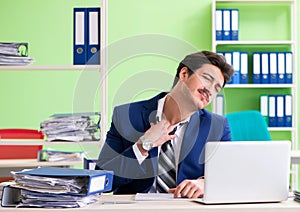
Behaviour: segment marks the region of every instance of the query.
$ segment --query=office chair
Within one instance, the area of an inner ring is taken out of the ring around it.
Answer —
[[[259,111],[251,110],[247,110],[249,111],[244,111],[229,113],[225,115],[228,119],[229,124],[231,129],[232,141],[255,141],[272,140],[271,137],[270,133],[269,133],[267,124],[264,118]]]

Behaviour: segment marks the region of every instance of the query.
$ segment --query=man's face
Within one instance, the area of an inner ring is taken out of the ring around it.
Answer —
[[[182,77],[181,79],[185,84],[189,90],[198,108],[198,109],[202,109],[206,107],[215,97],[222,89],[222,86],[224,82],[224,77],[222,74],[221,70],[216,66],[209,64],[204,64],[201,68],[197,69],[190,77],[186,76],[184,72]],[[186,67],[184,67],[181,71],[183,72],[188,71]]]

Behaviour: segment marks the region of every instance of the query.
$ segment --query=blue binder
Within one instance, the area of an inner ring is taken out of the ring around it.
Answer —
[[[223,27],[223,16],[222,18],[223,14],[221,13],[223,13],[221,9],[217,9],[215,12],[215,20],[216,40],[222,40],[222,34],[223,32],[222,33]]]
[[[231,40],[238,40],[239,30],[239,10],[237,9],[232,9],[231,12]]]
[[[243,84],[248,84],[248,53],[246,52],[240,52],[240,83]]]
[[[231,33],[230,35],[231,27],[231,13],[229,9],[223,9],[223,34],[222,39],[225,40],[231,40]]]
[[[232,52],[224,52],[224,56],[226,60],[227,63],[231,65],[233,65],[232,56]],[[233,82],[233,76],[231,77],[229,82],[226,83],[228,84],[232,84]]]
[[[275,52],[270,52],[269,55],[269,61],[270,67],[269,65],[270,71],[270,82],[271,84],[275,84],[278,83],[278,74],[277,57],[277,53]]]
[[[276,126],[279,127],[283,127],[285,123],[284,118],[284,112],[285,114],[284,107],[285,109],[284,100],[284,95],[276,95]]]
[[[74,46],[73,51],[74,49],[73,58],[73,64],[76,65],[81,65],[86,64],[87,57],[86,53],[87,45],[87,33],[88,35],[87,28],[87,9],[85,8],[74,8],[74,18],[73,16],[74,24],[74,31],[73,42]]]
[[[235,51],[233,52],[232,53],[232,61],[234,72],[232,78],[232,83],[235,84],[240,84],[240,52]]]
[[[289,84],[293,83],[293,56],[292,52],[286,52],[285,55],[285,83],[289,83]]]
[[[113,171],[97,170],[77,169],[73,168],[69,168],[47,167],[40,167],[42,168],[38,168],[26,171],[22,171],[15,173],[17,174],[34,176],[47,177],[51,177],[62,178],[66,177],[71,178],[86,178],[87,185],[86,190],[87,191],[82,191],[82,193],[76,194],[76,193],[73,195],[88,195],[98,193],[106,192],[111,190],[112,188],[113,176]]]
[[[253,73],[252,80],[253,84],[260,84],[261,82],[261,60],[260,53],[254,52],[253,55]]]
[[[88,34],[87,39],[87,64],[100,64],[100,8],[87,8],[87,18],[88,16],[87,23],[87,30]]]
[[[285,64],[285,53],[283,52],[278,52],[277,56],[278,68],[278,83],[281,84],[285,83],[285,67],[286,69]]]
[[[284,126],[287,127],[292,127],[292,95],[285,95],[285,106],[284,111],[285,109],[284,117],[285,115]]]
[[[269,54],[265,52],[264,52],[262,53],[261,54],[261,75],[262,75],[261,79],[261,83],[264,84],[268,84],[269,82]]]
[[[276,120],[277,122],[276,113],[276,96],[274,95],[269,95],[268,99],[269,101],[268,100],[269,112],[269,117],[268,124],[269,122],[269,127],[276,127],[277,125]]]

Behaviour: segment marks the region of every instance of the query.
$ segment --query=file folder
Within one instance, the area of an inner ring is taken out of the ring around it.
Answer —
[[[292,95],[285,95],[285,119],[284,124],[285,122],[285,127],[292,127],[292,106],[293,108],[292,103]]]
[[[285,83],[285,53],[281,52],[280,51],[277,55],[278,63],[278,83],[280,84]]]
[[[86,50],[87,48],[87,9],[85,8],[74,8],[74,37],[73,35],[74,41],[73,39],[74,45],[74,49],[73,64],[76,65],[81,65],[86,64],[87,58]]]
[[[232,83],[235,84],[239,84],[240,82],[240,52],[235,51],[233,52],[232,53],[232,58],[233,68],[234,72],[232,78]]]
[[[284,125],[284,96],[282,95],[277,95],[276,98],[276,126],[279,127],[283,127]]]
[[[111,190],[112,188],[113,176],[113,171],[99,170],[78,169],[72,168],[47,167],[40,167],[42,168],[38,168],[25,171],[16,172],[15,175],[22,175],[35,176],[53,178],[51,177],[58,178],[74,178],[74,179],[78,178],[82,178],[86,179],[86,186],[85,190],[80,193],[76,193],[68,192],[69,194],[80,195],[88,195],[98,193],[106,192]]]
[[[220,115],[224,115],[224,95],[222,94],[217,94],[217,96],[216,96],[214,104],[213,103],[215,113]]]
[[[275,52],[271,52],[270,54],[269,52],[269,56],[270,70],[270,83],[273,84],[278,82],[278,74],[277,69],[278,71],[277,62],[277,53]]]
[[[232,58],[232,53],[230,52],[224,52],[224,56],[226,60],[226,62],[232,66],[233,65]],[[231,77],[229,82],[226,83],[228,84],[232,84],[233,82],[233,76]]]
[[[255,84],[260,84],[261,82],[261,62],[260,53],[253,53],[253,75],[252,82]]]
[[[268,104],[269,100],[268,99],[268,95],[261,95],[260,98],[260,111],[263,117],[264,117],[267,124],[268,125],[269,125],[268,122]]]
[[[276,127],[277,125],[276,120],[277,122],[276,113],[276,96],[274,95],[270,95],[268,99],[269,101],[268,100],[269,112],[269,119],[268,124],[269,122],[269,127]]]
[[[87,30],[88,34],[87,39],[87,64],[100,64],[100,8],[87,8],[88,19],[87,20]]]
[[[231,12],[231,40],[238,40],[239,30],[239,25],[238,27],[239,19],[239,10],[237,9],[232,9]]]
[[[218,9],[215,12],[215,20],[216,40],[222,40],[222,35],[223,31],[222,33],[223,27],[223,17],[222,10]]]
[[[231,38],[231,33],[230,35],[231,27],[231,13],[229,9],[224,9],[223,12],[223,34],[222,39],[225,40],[230,40]]]
[[[289,83],[289,84],[293,83],[293,56],[292,52],[286,52],[285,55],[286,56],[285,59],[285,83]]]
[[[261,83],[264,84],[268,84],[269,82],[269,57],[268,53],[261,53],[261,74],[262,72]]]
[[[240,83],[243,84],[248,84],[248,53],[246,52],[240,52]]]

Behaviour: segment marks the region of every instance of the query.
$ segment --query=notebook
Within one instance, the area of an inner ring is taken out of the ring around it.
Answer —
[[[223,142],[207,142],[205,149],[205,182],[203,198],[197,199],[195,201],[206,204],[242,203],[277,202],[288,199],[289,187],[290,161],[290,152],[291,146],[290,141],[276,141],[245,141]]]

